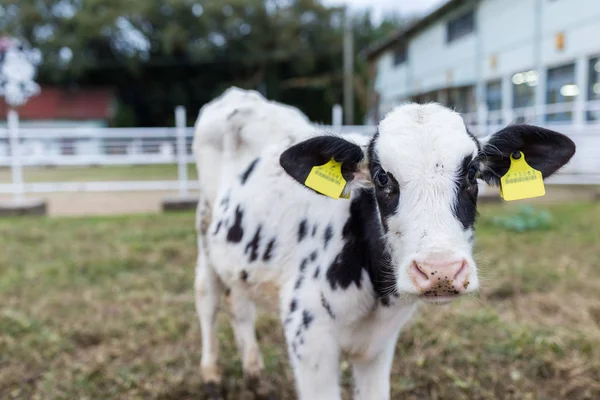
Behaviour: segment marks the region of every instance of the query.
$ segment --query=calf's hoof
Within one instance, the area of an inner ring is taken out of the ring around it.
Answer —
[[[204,393],[205,397],[205,399],[210,400],[224,400],[224,397],[221,391],[221,385],[214,382],[206,382],[203,386]]]
[[[206,399],[211,400],[225,400],[221,390],[221,374],[219,369],[217,365],[209,365],[207,366],[201,366],[201,376],[203,383],[203,388]]]

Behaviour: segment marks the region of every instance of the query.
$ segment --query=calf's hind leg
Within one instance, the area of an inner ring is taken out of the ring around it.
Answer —
[[[199,249],[195,278],[195,301],[196,309],[200,322],[202,338],[201,375],[205,384],[220,384],[221,380],[221,375],[218,364],[218,359],[219,353],[216,326],[216,318],[220,303],[221,295],[223,291],[223,287],[221,282],[213,268],[209,265],[204,247],[202,234],[199,234],[198,241],[198,251]]]
[[[250,298],[245,285],[241,284],[239,285],[231,285],[229,299],[232,315],[233,313],[232,325],[240,353],[242,358],[244,375],[251,380],[258,379],[264,367],[263,358],[261,354],[256,336],[255,324],[256,320],[256,308],[255,304]]]

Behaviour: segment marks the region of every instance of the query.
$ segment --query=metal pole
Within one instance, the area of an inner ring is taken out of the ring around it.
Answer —
[[[344,96],[344,109],[345,125],[353,125],[354,117],[353,81],[353,71],[354,67],[353,63],[354,59],[353,41],[352,18],[347,7],[344,13]]]
[[[188,194],[187,151],[185,134],[186,126],[186,109],[182,106],[177,106],[175,112],[176,131],[177,143],[178,176],[179,186],[179,194],[181,197],[189,195]]]
[[[17,202],[22,202],[24,194],[23,174],[19,136],[19,123],[18,114],[15,109],[9,108],[7,119],[11,152],[11,170],[13,189],[14,200]]]

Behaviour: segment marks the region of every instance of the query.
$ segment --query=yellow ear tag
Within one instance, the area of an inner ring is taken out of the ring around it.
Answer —
[[[525,154],[521,152],[520,158],[515,158],[510,154],[511,164],[508,171],[501,179],[501,188],[500,193],[505,201],[510,201],[545,196],[545,188],[542,173],[529,165],[525,159]]]
[[[306,186],[322,194],[334,199],[343,198],[349,198],[349,193],[343,193],[346,185],[346,180],[342,177],[341,168],[342,163],[336,161],[332,158],[329,162],[323,165],[313,167],[305,182]]]

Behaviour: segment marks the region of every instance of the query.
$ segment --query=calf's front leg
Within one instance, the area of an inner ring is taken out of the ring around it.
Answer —
[[[382,351],[373,357],[366,359],[358,359],[352,360],[353,372],[355,388],[354,387],[355,400],[390,400],[390,376],[397,336],[392,338]]]
[[[295,318],[289,318],[284,321],[285,333],[290,360],[294,373],[299,400],[341,400],[339,381],[339,358],[340,350],[333,331],[329,325],[320,321],[308,310],[298,310]]]

